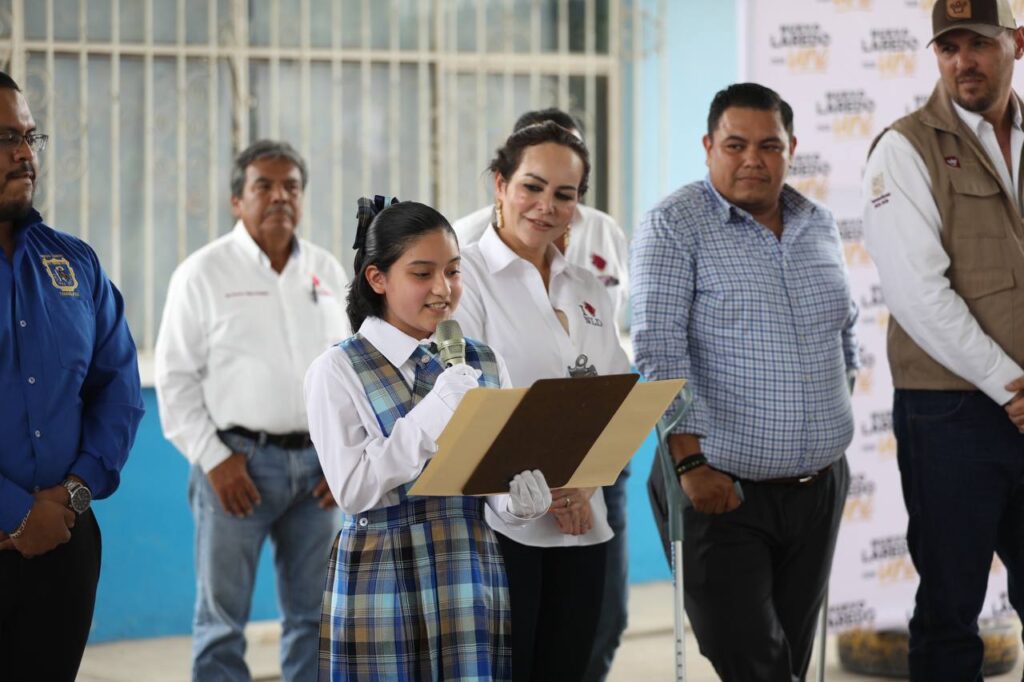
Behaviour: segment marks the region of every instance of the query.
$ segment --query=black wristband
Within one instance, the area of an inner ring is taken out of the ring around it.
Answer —
[[[703,453],[696,453],[684,457],[675,463],[675,471],[677,476],[681,476],[697,468],[707,464],[707,460]]]

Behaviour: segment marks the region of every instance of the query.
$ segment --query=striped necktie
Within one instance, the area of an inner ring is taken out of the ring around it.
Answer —
[[[417,404],[432,388],[437,378],[444,370],[438,359],[426,347],[418,345],[412,356],[416,362],[415,377],[413,392],[413,403]]]

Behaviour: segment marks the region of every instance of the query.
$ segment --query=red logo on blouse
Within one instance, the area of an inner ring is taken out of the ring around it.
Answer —
[[[602,327],[604,323],[598,318],[596,308],[588,302],[584,301],[579,307],[585,322],[593,326]]]
[[[960,168],[961,166],[959,158],[955,156],[948,156],[944,158],[945,162],[949,167],[956,168]]]
[[[592,254],[591,259],[594,266],[599,270],[603,271],[607,267],[607,262],[604,258],[597,254]]]

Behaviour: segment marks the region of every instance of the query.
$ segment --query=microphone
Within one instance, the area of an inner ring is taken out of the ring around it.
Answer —
[[[440,322],[437,327],[435,336],[437,340],[438,353],[444,367],[450,367],[455,364],[465,364],[465,354],[466,344],[459,324],[454,320],[448,319]]]

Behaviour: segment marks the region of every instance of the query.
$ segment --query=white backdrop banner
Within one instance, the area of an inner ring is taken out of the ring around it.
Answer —
[[[848,456],[851,469],[851,486],[841,527],[830,587],[829,623],[834,632],[856,627],[880,629],[904,629],[913,607],[917,578],[905,546],[906,515],[902,498],[892,426],[892,385],[884,347],[888,320],[876,271],[862,243],[861,177],[870,142],[890,123],[924,104],[938,79],[934,53],[926,45],[930,37],[932,0],[740,0],[745,79],[772,87],[793,106],[798,143],[789,183],[834,212],[841,231],[854,295],[861,309],[857,330],[864,364],[853,399],[857,428]],[[982,618],[998,617],[1009,612],[1005,568],[995,557]],[[1024,0],[1013,0],[1019,25],[1024,14]],[[1024,66],[1017,66],[1017,92],[1024,81]]]

